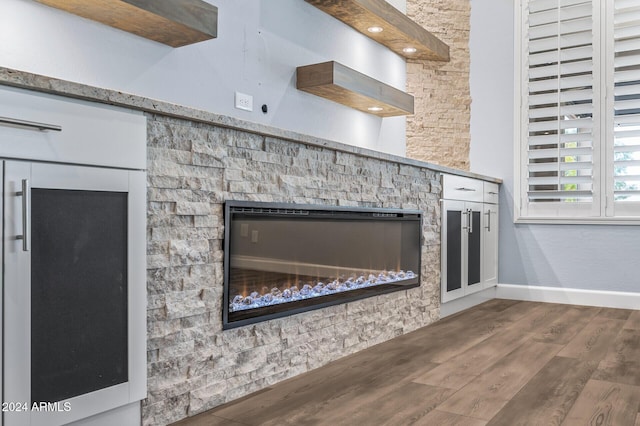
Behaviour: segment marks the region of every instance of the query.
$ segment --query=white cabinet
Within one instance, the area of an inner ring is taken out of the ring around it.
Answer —
[[[493,286],[497,283],[498,216],[498,184],[452,175],[443,175],[441,270],[441,291],[443,303],[481,290]]]
[[[499,189],[498,184],[488,182],[484,182],[484,201],[483,208],[484,212],[483,217],[484,222],[483,229],[483,269],[482,273],[483,279],[483,287],[488,288],[496,285],[498,278],[498,232],[499,216],[498,195]]]
[[[146,203],[146,138],[146,118],[140,113],[9,88],[0,88],[0,185],[3,189],[0,216],[4,232],[0,250],[3,287],[0,293],[0,360],[1,402],[8,410],[2,413],[1,425],[8,426],[55,426],[83,420],[99,414],[105,419],[123,407],[135,407],[146,395],[146,263],[145,258]],[[134,410],[127,410],[117,418],[129,418],[128,424],[140,423]],[[41,409],[32,411],[33,403]]]

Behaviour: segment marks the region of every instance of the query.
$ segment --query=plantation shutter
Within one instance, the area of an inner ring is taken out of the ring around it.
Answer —
[[[526,146],[524,152],[523,177],[526,181],[526,193],[530,211],[537,205],[543,208],[556,204],[556,212],[562,204],[574,207],[581,203],[591,211],[591,205],[594,201],[594,183],[598,169],[594,165],[597,154],[594,150],[594,135],[597,131],[594,121],[594,25],[592,0],[529,0],[524,11],[525,55],[527,73],[524,77],[526,119]]]
[[[613,180],[614,184],[613,191],[615,203],[640,202],[640,3],[636,0],[615,0],[613,16],[613,87],[614,96],[613,107]],[[616,206],[616,215],[620,211]]]

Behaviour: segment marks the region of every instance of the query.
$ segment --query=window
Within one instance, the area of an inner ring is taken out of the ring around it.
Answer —
[[[515,34],[521,42],[519,76],[521,90],[519,94],[520,115],[517,142],[517,178],[516,219],[528,221],[565,220],[578,222],[627,221],[640,220],[640,3],[636,0],[521,0],[519,30]]]

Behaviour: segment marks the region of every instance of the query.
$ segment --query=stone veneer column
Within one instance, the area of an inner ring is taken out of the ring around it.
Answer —
[[[451,62],[423,61],[407,61],[407,91],[415,96],[415,114],[407,118],[407,145],[406,152],[408,157],[463,170],[469,170],[470,118],[470,108],[471,100],[469,84],[469,62],[470,0],[407,0],[407,15],[449,45]]]
[[[147,233],[148,267],[148,397],[143,403],[143,425],[160,426],[199,413],[347,355],[429,324],[439,317],[440,219],[439,198],[441,190],[438,174],[426,168],[315,146],[180,119],[148,114],[148,228]],[[229,330],[222,331],[223,255],[223,204],[224,200],[246,200],[328,205],[420,209],[423,213],[423,235],[421,283],[419,287]]]

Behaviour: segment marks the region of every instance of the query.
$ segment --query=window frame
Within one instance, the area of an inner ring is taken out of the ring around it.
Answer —
[[[569,224],[597,224],[640,225],[640,202],[614,202],[614,114],[609,112],[614,110],[614,97],[609,82],[613,80],[614,67],[613,58],[614,39],[613,16],[613,2],[593,0],[593,88],[593,191],[593,201],[589,203],[532,203],[528,201],[528,132],[529,108],[527,95],[528,89],[528,69],[526,65],[527,45],[525,23],[525,12],[529,0],[518,0],[514,9],[514,94],[515,98],[514,121],[514,223]]]

